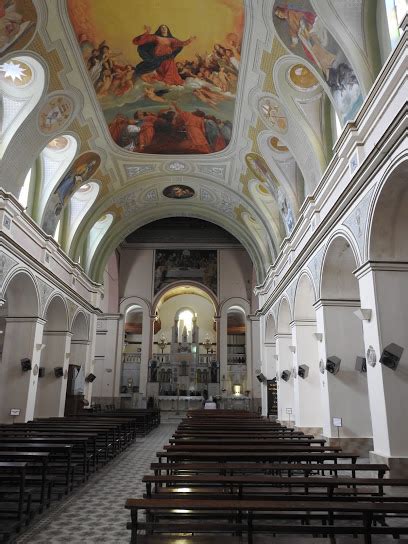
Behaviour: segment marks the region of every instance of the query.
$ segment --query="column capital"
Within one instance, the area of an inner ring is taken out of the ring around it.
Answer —
[[[248,314],[247,317],[247,319],[253,322],[259,322],[261,318],[261,316],[256,314]]]
[[[300,327],[315,327],[316,325],[316,320],[314,319],[295,319],[297,320],[293,320],[290,324],[291,328]]]
[[[52,331],[54,330],[49,331],[45,330],[43,334],[45,335],[43,336],[62,336],[71,337],[72,339],[73,334],[71,331],[65,330],[58,330]]]
[[[5,317],[6,324],[7,323],[11,322],[18,323],[36,323],[41,325],[45,325],[47,322],[46,320],[37,316],[12,316],[8,317]]]
[[[317,310],[323,307],[355,307],[360,308],[361,303],[359,299],[318,299],[313,305],[316,310]]]
[[[359,279],[370,273],[376,272],[387,271],[408,272],[408,262],[400,261],[367,261],[353,272],[357,279]]]
[[[290,333],[278,333],[275,335],[275,339],[277,340],[282,339],[286,339],[286,338],[290,339],[292,338],[292,334]]]

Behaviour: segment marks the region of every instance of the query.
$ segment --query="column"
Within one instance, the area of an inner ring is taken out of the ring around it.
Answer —
[[[320,386],[319,359],[317,341],[315,336],[316,330],[316,322],[313,320],[297,320],[291,323],[292,335],[292,345],[296,347],[293,353],[294,372],[297,372],[300,365],[308,365],[308,376],[304,379],[298,376],[294,377],[295,422],[297,427],[310,429],[314,430],[314,434],[321,432],[322,422],[322,412]]]
[[[33,420],[38,380],[38,374],[42,345],[43,332],[45,320],[35,317],[8,317],[6,321],[6,325],[2,359],[0,366],[0,385],[1,389],[0,400],[0,421],[11,424],[10,409],[15,408],[20,409],[20,415],[14,419],[17,423]],[[31,362],[31,370],[23,372],[19,361],[24,358],[29,358]]]
[[[390,467],[392,476],[408,476],[408,435],[406,431],[406,415],[408,411],[407,385],[408,381],[408,292],[407,288],[408,276],[408,263],[377,262],[364,264],[356,273],[359,283],[362,309],[371,309],[371,318],[363,321],[364,341],[366,350],[370,349],[375,366],[367,365],[368,388],[373,431],[373,450],[370,454],[372,462],[386,462]],[[404,348],[400,362],[395,371],[378,362],[383,350],[389,343],[394,343]]]
[[[222,391],[222,389],[226,387],[228,375],[228,358],[227,341],[228,337],[227,330],[227,312],[222,316],[218,316],[215,318],[217,321],[217,336],[218,348],[220,367],[220,382],[221,396],[225,398],[228,394],[228,391]]]
[[[121,318],[121,314],[105,314],[101,316],[98,316],[96,336],[95,359],[94,372],[96,379],[93,385],[92,394],[93,401],[101,403],[111,404],[115,394],[115,378],[118,365],[120,372],[121,360],[121,347],[118,353],[118,347],[119,325]]]
[[[85,352],[85,360],[84,358],[85,365],[84,369],[85,373],[85,378],[89,373],[95,374],[95,368],[94,370],[95,360],[96,338],[97,322],[97,318],[96,314],[90,314],[89,319],[89,341],[86,345]],[[88,401],[90,406],[92,398],[92,394],[93,382],[85,382],[84,393],[84,399]]]
[[[321,299],[315,303],[317,323],[317,330],[323,334],[323,341],[319,343],[319,359],[326,363],[327,357],[335,355],[341,359],[340,372],[335,376],[326,371],[320,375],[322,396],[323,434],[328,437],[337,437],[337,430],[333,425],[333,417],[342,417],[343,425],[340,432],[342,437],[365,438],[370,444],[372,435],[366,375],[355,370],[356,357],[364,355],[364,347],[361,323],[353,313],[360,308],[360,300],[325,300]]]
[[[70,350],[72,333],[68,331],[45,331],[43,337],[43,343],[45,346],[41,353],[41,359],[40,366],[44,369],[45,375],[39,379],[37,389],[35,411],[35,417],[61,417],[64,415],[67,384],[66,373],[69,363],[68,359]],[[63,377],[55,377],[54,370],[55,367],[62,367],[64,372]]]
[[[278,419],[285,422],[289,420],[294,421],[294,405],[293,376],[292,374],[287,382],[281,379],[281,375],[284,370],[288,370],[292,372],[293,363],[292,360],[292,354],[289,348],[291,346],[292,338],[291,334],[287,333],[281,333],[276,335],[277,373],[278,410]],[[292,413],[290,416],[287,412],[287,409],[291,409]]]
[[[250,340],[248,347],[248,352],[250,349],[250,359],[247,353],[247,389],[251,391],[251,395],[253,400],[253,409],[257,410],[258,406],[261,406],[261,388],[265,388],[265,385],[260,383],[256,378],[255,371],[260,370],[262,365],[261,360],[261,335],[260,316],[253,315],[249,315],[248,318],[250,326]]]
[[[267,380],[271,380],[275,377],[277,372],[276,365],[276,342],[264,342],[264,355],[262,361],[261,373],[265,376]],[[262,415],[267,417],[268,413],[268,390],[267,383],[261,384],[262,404]]]
[[[116,349],[116,360],[115,364],[114,377],[113,395],[116,399],[120,397],[120,391],[122,371],[123,352],[124,346],[124,314],[118,314],[117,330]]]

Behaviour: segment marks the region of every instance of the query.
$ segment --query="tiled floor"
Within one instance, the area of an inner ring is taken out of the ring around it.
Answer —
[[[17,544],[130,544],[130,532],[125,527],[130,518],[129,512],[123,508],[127,497],[142,497],[146,487],[141,483],[142,476],[149,472],[150,463],[156,460],[155,452],[162,448],[177,426],[178,420],[169,418],[145,439],[138,438],[137,442],[64,501],[59,503],[43,516],[28,531],[18,538]],[[329,544],[330,540],[325,538],[287,536],[275,537],[268,535],[263,536],[257,535],[254,539],[254,544]],[[363,537],[355,538],[344,536],[336,539],[336,544],[358,544],[363,542]],[[206,543],[211,544],[225,543],[231,540],[226,535],[208,537]],[[401,541],[388,537],[380,536],[372,539],[374,544],[396,543]],[[172,540],[173,544],[188,544],[189,538]],[[145,537],[142,543],[155,544],[157,540],[151,537]],[[246,543],[246,538],[242,538],[242,544]],[[407,544],[408,540],[400,540]]]
[[[17,540],[17,544],[128,544],[130,540],[130,531],[126,530],[126,525],[130,518],[129,512],[124,507],[127,497],[142,497],[145,487],[141,480],[143,475],[149,472],[150,463],[156,459],[155,455],[156,451],[161,450],[163,445],[176,428],[177,423],[164,423],[144,439],[140,438],[122,454],[91,479],[86,485],[82,486],[65,500],[59,503],[44,515]]]

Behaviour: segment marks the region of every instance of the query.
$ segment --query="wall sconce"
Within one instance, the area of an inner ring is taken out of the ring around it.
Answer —
[[[371,321],[372,311],[371,309],[365,309],[361,308],[353,312],[355,316],[361,320],[362,321]]]

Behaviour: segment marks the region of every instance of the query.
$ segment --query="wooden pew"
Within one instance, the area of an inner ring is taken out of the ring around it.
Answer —
[[[224,500],[164,499],[151,498],[153,499],[127,499],[125,506],[131,512],[131,523],[127,524],[131,532],[131,543],[136,544],[138,540],[138,531],[182,533],[246,533],[248,543],[252,543],[254,533],[288,534],[334,535],[339,534],[364,535],[364,544],[371,544],[373,534],[389,534],[395,537],[408,534],[408,522],[401,526],[376,525],[372,523],[386,516],[405,519],[408,514],[408,503],[398,503],[394,502],[378,503],[358,501],[352,502],[335,500],[331,501],[251,500],[246,499]],[[139,510],[146,510],[146,521],[142,522],[138,518]],[[291,524],[277,524],[277,520],[290,520]],[[257,515],[268,513],[268,521]],[[205,520],[199,515],[205,512]],[[170,522],[165,518],[170,514]],[[185,518],[179,512],[185,512]]]

